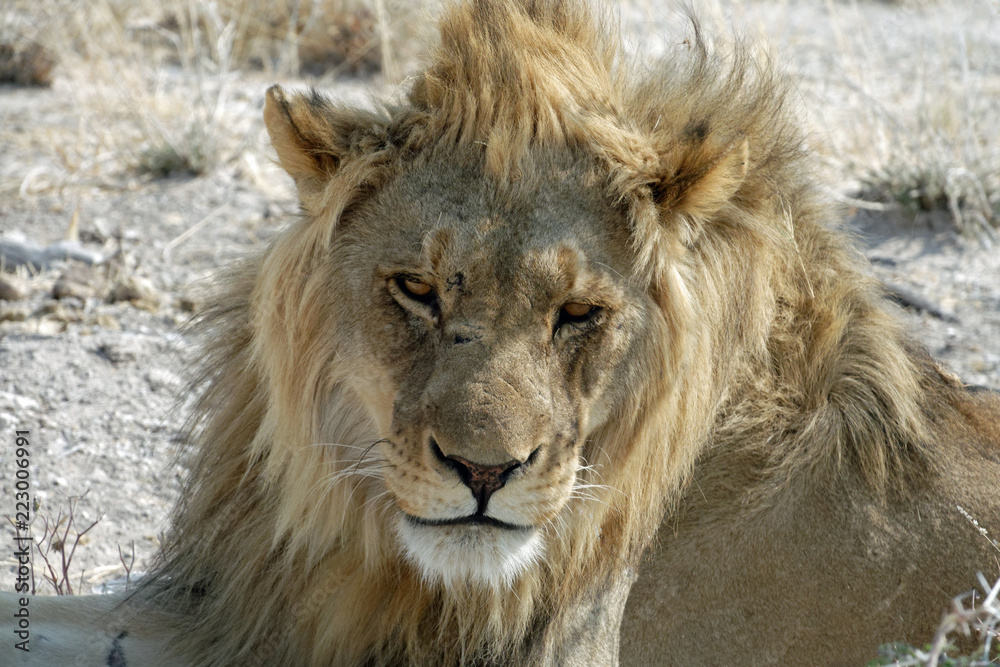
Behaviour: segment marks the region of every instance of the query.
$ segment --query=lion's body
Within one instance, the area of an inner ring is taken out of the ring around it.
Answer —
[[[222,281],[226,287],[203,318],[208,338],[192,480],[156,569],[129,602],[173,615],[174,657],[192,664],[613,664],[620,646],[624,664],[844,664],[872,656],[880,641],[926,639],[950,597],[973,584],[973,571],[996,569],[990,546],[957,512],[959,503],[994,531],[1000,511],[999,400],[967,393],[908,339],[817,193],[778,79],[746,58],[715,59],[697,38],[668,62],[634,73],[589,11],[574,2],[482,1],[452,7],[442,21],[442,46],[403,104],[377,112],[338,108],[320,96],[269,92],[264,116],[280,162],[297,183],[304,217]]]
[[[994,527],[999,516],[997,448],[1000,401],[989,395],[968,395],[963,389],[939,386],[935,411],[941,421],[934,438],[939,472],[920,481],[906,499],[882,502],[855,479],[831,480],[826,486],[783,490],[763,505],[752,500],[760,480],[749,479],[760,464],[740,457],[726,461],[711,458],[698,465],[681,514],[663,524],[656,548],[647,557],[631,595],[621,629],[621,665],[712,665],[719,664],[859,666],[875,659],[877,646],[896,640],[923,646],[931,641],[954,595],[973,587],[977,571],[996,577],[998,552],[957,512],[956,505]],[[977,638],[952,637],[960,643],[976,643]],[[727,474],[712,479],[721,468]]]
[[[921,646],[929,643],[956,593],[972,588],[978,571],[995,578],[1000,567],[1000,552],[978,533],[958,507],[996,531],[1000,505],[1000,397],[989,391],[969,390],[905,341],[875,338],[875,332],[889,333],[880,313],[874,323],[856,314],[840,323],[839,338],[850,346],[832,355],[805,355],[800,359],[819,366],[858,362],[866,325],[872,326],[869,351],[901,344],[919,389],[913,393],[923,434],[892,461],[872,461],[861,447],[871,446],[884,424],[898,423],[866,392],[865,375],[872,387],[901,387],[907,380],[896,375],[904,366],[859,366],[836,413],[799,409],[775,414],[794,387],[782,378],[770,386],[765,371],[755,377],[761,386],[740,394],[742,408],[720,411],[714,438],[699,459],[676,512],[666,514],[654,545],[646,555],[628,603],[621,630],[621,665],[861,665],[875,658],[878,645],[898,640]],[[801,376],[799,406],[818,387],[812,374]],[[850,409],[873,409],[873,414],[844,419]],[[832,396],[812,398],[821,409]],[[819,264],[819,257],[805,258],[806,266]]]

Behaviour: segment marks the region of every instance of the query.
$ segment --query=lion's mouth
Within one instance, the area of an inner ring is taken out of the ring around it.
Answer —
[[[510,523],[479,513],[462,517],[447,519],[428,519],[416,517],[409,514],[404,514],[406,520],[414,525],[430,527],[460,526],[467,525],[480,525],[514,531],[530,531],[535,530],[533,526],[520,525]]]
[[[536,527],[510,523],[479,513],[448,519],[424,519],[400,512],[396,526],[401,545],[407,558],[427,581],[441,581],[447,586],[465,587],[472,582],[498,588],[509,588],[517,578],[543,558],[545,550],[543,532]]]

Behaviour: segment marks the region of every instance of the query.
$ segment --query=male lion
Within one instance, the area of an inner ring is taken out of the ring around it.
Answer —
[[[119,613],[156,613],[160,630],[134,637],[108,625],[101,664],[129,665],[130,650],[193,665],[450,665],[459,664],[610,665],[632,665],[861,664],[886,640],[927,641],[952,595],[973,585],[976,570],[996,573],[996,552],[958,513],[959,504],[994,532],[1000,531],[1000,399],[967,390],[908,338],[818,194],[779,80],[747,58],[716,59],[698,38],[673,61],[631,69],[587,6],[571,1],[473,0],[447,10],[434,62],[414,81],[404,102],[375,112],[339,106],[318,95],[269,90],[263,116],[281,164],[296,181],[302,218],[225,279],[226,290],[203,318],[212,343],[207,352],[192,479],[155,570]]]

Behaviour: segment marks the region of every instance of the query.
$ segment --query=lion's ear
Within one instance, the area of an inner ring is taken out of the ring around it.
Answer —
[[[280,164],[294,180],[304,203],[323,188],[339,167],[343,151],[339,144],[343,142],[333,120],[335,115],[329,101],[313,90],[310,94],[295,94],[288,98],[280,86],[274,85],[267,91],[264,110],[264,121],[273,146],[277,153]]]
[[[662,211],[686,214],[692,217],[704,219],[714,215],[736,194],[746,177],[749,161],[749,143],[745,138],[720,146],[703,140],[699,135],[704,133],[694,131],[694,136],[661,155],[661,164],[664,172],[652,186],[654,197]]]

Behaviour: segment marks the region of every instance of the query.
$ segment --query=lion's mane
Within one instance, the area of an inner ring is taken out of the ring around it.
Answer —
[[[828,203],[819,200],[781,80],[747,55],[715,56],[697,32],[664,63],[633,65],[595,12],[576,2],[481,0],[450,7],[441,22],[441,45],[402,103],[373,110],[338,108],[322,126],[299,125],[315,144],[329,147],[313,155],[336,177],[298,181],[303,219],[219,280],[224,289],[200,319],[206,343],[190,479],[159,561],[138,595],[177,613],[181,651],[197,664],[349,664],[407,662],[446,664],[515,655],[585,582],[605,578],[620,567],[635,567],[708,441],[758,449],[770,477],[760,493],[851,463],[875,493],[905,493],[907,479],[933,468],[919,395],[929,363],[911,349],[839,233],[828,230]],[[603,489],[592,513],[566,521],[543,563],[504,592],[474,587],[455,591],[421,580],[394,546],[378,471],[361,453],[379,437],[358,399],[344,389],[329,297],[337,290],[323,261],[340,215],[395,175],[405,160],[479,145],[488,172],[500,182],[533,177],[521,162],[534,146],[566,146],[607,173],[607,196],[628,210],[636,245],[635,279],[656,286],[665,338],[634,370],[642,389],[592,440],[604,456]],[[314,93],[317,109],[330,104]]]

